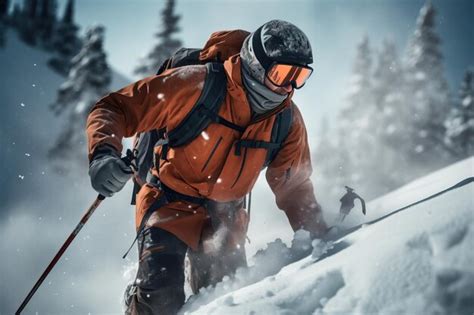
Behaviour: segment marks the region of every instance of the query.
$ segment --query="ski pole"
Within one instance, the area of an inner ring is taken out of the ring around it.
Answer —
[[[28,294],[18,309],[15,313],[15,315],[19,315],[23,310],[40,286],[59,260],[69,246],[86,223],[101,203],[106,197],[99,193],[95,200],[85,213],[75,228],[66,240],[52,260],[42,274]],[[121,159],[128,165],[132,167],[132,171],[135,167],[133,163],[134,155],[132,151],[128,150],[126,156]]]
[[[89,208],[83,216],[81,220],[62,246],[53,259],[49,264],[43,273],[22,303],[18,309],[15,314],[17,315],[21,314],[22,310],[25,308],[29,301],[43,282],[47,276],[54,267],[69,246],[82,228],[97,208],[106,197],[100,194],[99,194],[96,199]]]

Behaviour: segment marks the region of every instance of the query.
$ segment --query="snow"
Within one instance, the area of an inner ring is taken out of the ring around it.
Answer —
[[[375,225],[365,227],[344,240],[349,246],[333,256],[317,261],[323,255],[339,244],[314,243],[313,255],[290,264],[295,259],[290,254],[309,247],[303,231],[296,234],[290,248],[285,242],[289,227],[282,213],[272,209],[273,218],[280,216],[284,226],[258,219],[269,214],[263,210],[272,208],[266,201],[273,202],[272,197],[256,200],[254,208],[265,208],[252,213],[254,223],[260,223],[248,251],[260,248],[265,237],[279,235],[283,240],[276,240],[250,259],[252,267],[238,272],[236,279],[227,278],[214,289],[204,289],[188,303],[183,312],[198,314],[247,314],[336,313],[366,313],[370,311],[400,314],[409,310],[416,314],[427,314],[434,308],[441,308],[446,313],[455,314],[459,304],[472,297],[472,226],[472,184],[389,218]],[[60,129],[61,122],[47,109],[63,79],[46,68],[47,54],[25,45],[11,36],[7,48],[0,51],[1,67],[9,77],[1,88],[5,106],[2,113],[2,176],[0,236],[0,248],[3,255],[0,263],[2,278],[0,282],[0,313],[11,314],[75,225],[96,194],[89,186],[86,167],[73,178],[56,173],[47,162],[46,151]],[[120,259],[127,246],[122,240],[126,230],[132,242],[134,232],[133,211],[128,205],[131,186],[103,203],[68,250],[66,259],[61,260],[47,279],[49,285],[43,285],[29,304],[27,312],[67,314],[73,306],[75,314],[121,313],[120,301],[127,282],[132,281],[136,270],[136,256],[124,261]],[[364,217],[357,208],[345,219],[343,227],[350,227],[384,215],[392,210],[427,196],[472,174],[473,158],[416,181],[368,204],[368,214]],[[115,82],[114,89],[125,84],[123,78]],[[34,159],[20,158],[26,153],[33,155]],[[32,82],[41,88],[32,88]]]
[[[470,96],[466,96],[462,101],[462,105],[466,107],[470,105],[473,101],[472,97]]]
[[[473,203],[474,187],[472,183],[389,217],[375,224],[366,226],[336,243],[312,242],[315,247],[312,255],[286,266],[274,275],[268,271],[264,278],[261,273],[253,273],[254,279],[248,279],[249,271],[239,270],[235,278],[218,284],[216,290],[208,289],[202,290],[198,296],[192,298],[182,310],[183,314],[472,314],[474,310],[474,232]],[[351,213],[352,218],[346,222],[346,228],[374,219],[452,185],[467,177],[474,175],[474,158],[470,158],[415,181],[368,204],[368,217]],[[279,261],[289,249],[282,243],[275,242],[265,254],[269,256],[273,251],[274,259],[258,261],[252,268],[272,269],[270,262]],[[343,249],[326,258],[321,257],[325,251],[339,247]],[[306,239],[301,234],[296,236],[294,241]],[[224,287],[237,288],[225,291]],[[246,275],[247,285],[243,284]]]
[[[201,137],[202,136],[204,140],[208,141],[210,139],[208,133],[206,131],[202,131],[201,133]]]
[[[0,248],[2,255],[0,262],[0,314],[13,314],[36,280],[77,223],[97,194],[91,189],[87,173],[87,164],[67,175],[56,172],[49,162],[47,152],[57,137],[64,121],[54,115],[49,106],[55,99],[57,90],[65,78],[54,73],[46,64],[51,55],[22,43],[13,32],[9,30],[7,45],[0,49],[1,86],[2,104],[0,119],[1,133],[0,176]],[[124,243],[112,241],[124,231],[133,231],[133,213],[129,204],[131,191],[129,186],[120,196],[104,202],[81,232],[66,253],[69,260],[61,260],[32,299],[25,310],[25,314],[70,314],[69,306],[73,304],[76,314],[119,313],[121,309],[120,300],[126,285],[119,276],[123,262],[120,258],[124,251]],[[112,88],[117,89],[129,83],[128,79],[114,72]],[[103,218],[101,214],[108,210],[115,215]],[[83,240],[82,235],[92,235]],[[89,248],[87,252],[80,249]],[[69,286],[74,281],[74,287]]]

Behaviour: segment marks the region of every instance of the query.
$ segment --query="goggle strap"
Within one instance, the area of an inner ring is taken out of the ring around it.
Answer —
[[[272,62],[267,56],[263,47],[261,39],[261,31],[263,27],[263,25],[256,30],[252,36],[252,47],[254,52],[257,59],[265,70],[269,68]]]

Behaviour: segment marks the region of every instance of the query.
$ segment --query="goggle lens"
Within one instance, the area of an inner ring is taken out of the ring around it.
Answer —
[[[310,76],[313,70],[312,68],[300,66],[283,64],[273,64],[270,68],[267,74],[268,79],[275,85],[281,87],[286,86],[293,83],[296,89],[302,87]]]

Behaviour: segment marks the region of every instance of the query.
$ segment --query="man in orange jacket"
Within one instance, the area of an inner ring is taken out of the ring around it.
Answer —
[[[293,230],[304,229],[310,232],[313,238],[321,236],[328,230],[315,197],[310,177],[312,170],[306,129],[300,112],[291,99],[295,89],[301,88],[311,74],[312,52],[307,36],[293,24],[278,19],[266,23],[251,34],[242,30],[219,32],[213,34],[198,56],[201,61],[217,60],[223,62],[226,79],[226,93],[219,110],[219,116],[238,128],[229,128],[229,124],[211,123],[200,134],[187,144],[169,148],[165,154],[158,147],[156,153],[161,155],[151,172],[154,180],[142,186],[136,198],[136,226],[139,233],[139,267],[136,280],[126,293],[127,314],[175,314],[184,303],[184,260],[187,252],[190,263],[190,284],[195,293],[202,287],[214,284],[246,263],[244,246],[248,220],[243,198],[251,191],[266,160],[268,148],[259,144],[270,143],[276,115],[284,110],[291,109],[293,114],[288,135],[267,168],[266,178],[276,197],[276,203],[286,214]],[[203,90],[207,72],[205,65],[192,65],[169,69],[158,75],[145,78],[106,96],[97,102],[88,117],[87,130],[89,143],[90,173],[92,186],[101,194],[109,196],[123,188],[133,172],[120,158],[122,138],[155,129],[163,130],[167,133],[175,129],[193,109]]]

